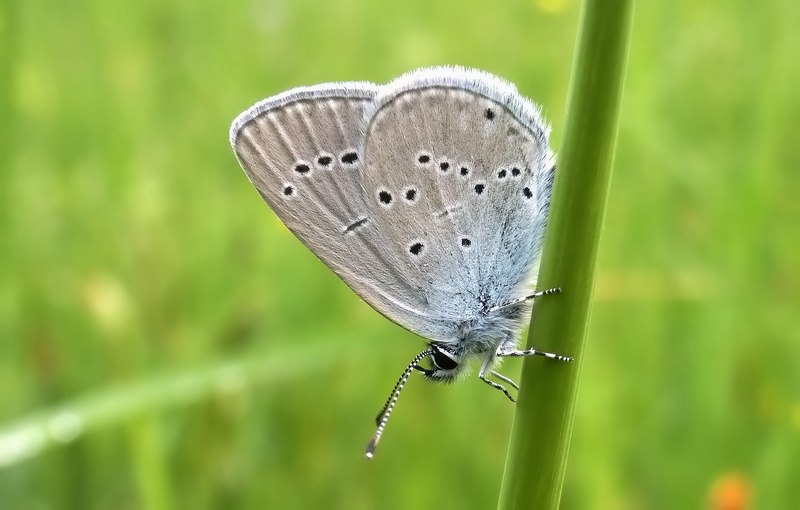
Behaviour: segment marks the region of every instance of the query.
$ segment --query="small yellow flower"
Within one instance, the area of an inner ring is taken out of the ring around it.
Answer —
[[[751,508],[751,503],[752,489],[749,481],[743,474],[734,472],[724,474],[718,478],[711,487],[709,508],[713,510],[746,510]]]

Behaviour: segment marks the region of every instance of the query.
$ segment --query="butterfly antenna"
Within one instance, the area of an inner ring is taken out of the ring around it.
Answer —
[[[506,307],[527,301],[540,297],[548,295],[562,292],[562,290],[559,286],[554,288],[550,288],[542,291],[538,291],[531,294],[522,298],[515,299],[497,306],[490,308],[487,312],[493,312]]]
[[[397,382],[394,387],[381,411],[376,418],[377,429],[368,444],[365,453],[367,458],[371,459],[374,455],[375,450],[393,410],[398,400],[399,396],[412,372],[419,367],[420,361],[434,352],[430,349],[427,349],[415,356],[406,368]]]

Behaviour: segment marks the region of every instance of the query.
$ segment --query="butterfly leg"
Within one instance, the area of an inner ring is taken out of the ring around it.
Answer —
[[[501,391],[513,402],[515,402],[515,399],[513,397],[505,387],[486,378],[485,374],[479,374],[479,378],[484,382],[492,387]]]
[[[493,370],[492,369],[491,373],[493,376],[512,386],[515,390],[519,390],[519,387],[517,383],[516,383],[511,379]]]
[[[521,350],[505,348],[501,347],[496,354],[499,357],[508,357],[539,356],[545,357],[551,359],[568,362],[573,360],[572,357],[541,351],[534,349]]]
[[[490,308],[487,312],[494,312],[503,308],[535,299],[541,297],[562,292],[562,289],[559,287],[555,287],[535,292],[527,296],[509,301],[497,306]]]
[[[480,380],[492,387],[503,392],[513,403],[515,400],[508,390],[502,385],[489,380],[486,376],[487,372],[488,372],[506,382],[517,388],[517,386],[514,382],[490,369],[496,357],[492,355],[486,358],[480,370],[479,375]]]

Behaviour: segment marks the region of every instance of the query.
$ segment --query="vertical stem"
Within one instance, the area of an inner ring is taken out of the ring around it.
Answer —
[[[545,297],[537,303],[527,346],[576,357],[576,361],[568,364],[530,358],[524,362],[518,404],[507,457],[499,504],[500,509],[555,509],[559,506],[573,421],[576,396],[595,273],[596,257],[609,183],[633,5],[633,0],[583,0],[577,52],[573,65],[563,142],[552,201],[549,223],[538,283],[539,289],[560,286],[564,294]]]
[[[132,451],[139,495],[139,502],[143,508],[155,510],[168,510],[173,508],[169,477],[164,460],[165,456],[160,444],[161,428],[157,416],[153,413],[146,413],[131,423],[129,429],[132,445]]]

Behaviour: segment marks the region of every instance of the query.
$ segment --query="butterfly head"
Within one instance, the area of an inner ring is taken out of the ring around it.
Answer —
[[[431,343],[429,349],[430,353],[431,369],[425,369],[419,366],[418,370],[421,370],[427,379],[435,381],[448,383],[454,381],[462,371],[465,365],[463,362],[465,357],[464,353],[458,351],[452,347],[443,344],[435,343]]]

